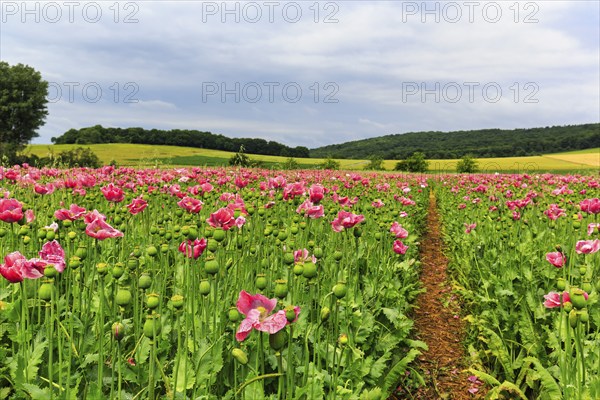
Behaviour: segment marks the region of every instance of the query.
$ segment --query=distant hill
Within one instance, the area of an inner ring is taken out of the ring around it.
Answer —
[[[428,159],[455,159],[471,153],[474,157],[512,157],[536,155],[600,147],[600,123],[511,130],[492,129],[446,132],[413,132],[402,134],[396,134],[326,146],[310,150],[310,157],[321,158],[326,157],[356,159],[363,159],[376,156],[385,159],[404,159],[417,151],[423,152]]]
[[[194,130],[183,130],[179,129],[167,130],[152,129],[148,130],[139,127],[123,128],[114,128],[97,125],[96,126],[77,129],[71,129],[60,136],[50,138],[53,144],[80,144],[84,145],[95,144],[123,143],[138,144],[179,146],[192,147],[206,149],[237,152],[243,144],[245,153],[290,157],[309,157],[309,149],[303,146],[290,147],[280,143],[257,138],[231,138],[218,134]]]

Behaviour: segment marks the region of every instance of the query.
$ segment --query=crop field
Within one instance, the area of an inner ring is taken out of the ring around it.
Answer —
[[[123,144],[96,144],[82,146],[89,147],[106,164],[116,160],[117,165],[138,167],[159,166],[226,166],[229,159],[234,153],[216,150],[171,146],[162,146]],[[526,157],[488,158],[478,160],[481,171],[489,173],[500,172],[513,172],[518,173],[540,171],[566,171],[571,172],[600,171],[600,147],[581,151]],[[78,147],[78,145],[29,145],[26,151],[41,157]],[[455,172],[457,160],[429,160],[429,171],[436,173]],[[251,159],[263,162],[265,168],[276,169],[286,162],[286,158],[277,156],[250,155]],[[350,170],[361,170],[368,164],[368,160],[343,160],[339,160],[341,169]],[[296,160],[301,168],[309,169],[314,168],[324,161],[323,159],[300,159]],[[398,161],[392,160],[385,160],[383,166],[388,170],[392,170]]]
[[[433,382],[418,360],[430,350],[415,328],[417,297],[429,295],[419,278],[423,267],[420,246],[432,227],[425,227],[428,213],[439,213],[453,295],[461,299],[460,319],[466,323],[462,344],[463,383],[459,390],[463,397],[584,400],[600,398],[600,201],[599,176],[538,174],[409,175],[388,173],[222,168],[114,168],[38,169],[26,166],[0,169],[0,399],[367,399],[410,398]],[[146,157],[144,147],[119,145],[120,153],[111,146],[92,146],[101,157]],[[148,157],[166,158],[173,155],[161,147]]]

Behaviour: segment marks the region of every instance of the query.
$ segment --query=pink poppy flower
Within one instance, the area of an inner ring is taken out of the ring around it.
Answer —
[[[0,265],[0,274],[11,283],[17,283],[22,281],[26,278],[31,279],[36,279],[43,276],[43,268],[37,268],[34,263],[26,259],[20,252],[16,251],[5,256],[5,263]]]
[[[381,199],[377,199],[371,203],[372,207],[376,208],[380,208],[384,206],[385,205],[382,201]]]
[[[402,241],[398,240],[395,240],[393,244],[393,251],[398,254],[404,255],[407,251],[409,247],[406,245],[404,245]]]
[[[97,219],[100,219],[105,222],[107,217],[103,214],[102,214],[95,209],[91,212],[88,212],[84,217],[84,221],[87,225],[91,223]]]
[[[101,218],[97,218],[88,224],[85,231],[87,235],[93,238],[100,240],[104,240],[108,238],[122,237],[123,233],[116,229],[111,226],[107,223]]]
[[[394,234],[396,238],[401,239],[407,238],[409,234],[407,230],[402,227],[398,222],[394,221],[391,226],[390,231],[390,232]]]
[[[318,261],[314,255],[310,256],[309,251],[306,249],[300,249],[293,252],[294,256],[294,259],[295,263],[302,263],[310,261],[310,262],[315,263]]]
[[[148,203],[144,200],[143,199],[141,194],[139,197],[132,199],[131,203],[127,205],[127,207],[132,215],[136,215],[141,212],[147,207]]]
[[[228,230],[234,226],[235,226],[236,221],[234,217],[234,212],[231,208],[224,207],[211,214],[209,218],[205,220],[211,227],[216,228],[221,228],[224,230]]]
[[[63,272],[66,265],[65,258],[65,254],[64,250],[61,246],[58,241],[54,240],[53,241],[45,243],[39,253],[41,260],[45,263],[44,267],[49,264],[55,265],[53,266],[59,273]]]
[[[586,199],[582,201],[579,203],[581,210],[587,213],[592,214],[596,214],[600,213],[600,199],[598,198],[592,198],[590,199]]]
[[[28,223],[34,222],[36,218],[33,210],[29,209],[24,212],[25,220]]]
[[[203,202],[197,199],[191,197],[185,196],[177,203],[177,205],[189,212],[192,213],[198,213],[202,210]]]
[[[235,226],[237,226],[239,230],[240,229],[243,227],[246,222],[246,218],[242,216],[239,216],[239,217],[235,219]]]
[[[587,232],[588,236],[592,235],[596,229],[597,232],[598,231],[600,231],[600,223],[590,223],[587,228]]]
[[[336,219],[331,222],[332,229],[336,232],[340,232],[344,229],[351,228],[360,223],[366,218],[362,215],[357,215],[350,212],[344,211],[339,211]]]
[[[34,189],[35,193],[43,195],[51,194],[55,191],[55,187],[53,183],[49,183],[45,185],[41,185],[36,183],[34,186]]]
[[[309,218],[313,219],[317,219],[323,217],[324,215],[324,209],[323,205],[313,205],[306,210],[306,214]]]
[[[554,267],[560,268],[564,266],[566,262],[566,257],[560,252],[551,252],[546,254],[546,260],[551,263]]]
[[[587,241],[582,240],[577,242],[576,245],[576,252],[579,254],[589,254],[596,253],[599,249],[600,251],[600,239],[596,239],[594,240],[585,240]]]
[[[560,208],[555,204],[550,204],[550,208],[546,210],[543,212],[549,219],[554,220],[555,220],[562,216],[566,216],[565,210]]]
[[[322,185],[318,184],[314,184],[310,186],[309,191],[309,200],[313,203],[317,204],[318,203],[323,199],[324,195],[324,188]]]
[[[207,246],[207,240],[204,238],[200,239],[196,239],[193,241],[188,239],[180,244],[178,250],[186,255],[186,257],[191,258],[197,259],[203,252]]]
[[[0,199],[0,220],[1,220],[7,223],[12,223],[20,221],[24,216],[21,203],[15,199]]]
[[[242,289],[239,295],[237,306],[238,311],[246,317],[241,323],[236,333],[236,339],[239,341],[244,341],[253,329],[273,334],[279,331],[289,324],[284,310],[280,310],[273,314],[270,314],[277,305],[277,298],[269,299],[260,294],[251,295]],[[297,318],[300,311],[300,307],[293,307]]]
[[[78,219],[82,217],[86,213],[86,209],[75,204],[71,204],[68,210],[66,209],[60,209],[55,211],[54,216],[59,220],[68,220],[73,221]]]
[[[561,295],[562,294],[552,291],[547,294],[543,296],[545,300],[543,304],[546,308],[551,308],[560,307],[562,304],[561,299]]]
[[[106,199],[107,200],[113,202],[119,202],[123,201],[124,197],[124,193],[122,189],[116,186],[112,183],[110,183],[110,184],[106,186],[101,188],[101,191]]]
[[[475,223],[464,223],[465,229],[465,233],[468,234],[474,229],[476,228],[477,224]]]

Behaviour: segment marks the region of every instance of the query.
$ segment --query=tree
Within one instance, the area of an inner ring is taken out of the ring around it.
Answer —
[[[425,159],[425,155],[421,152],[415,152],[405,160],[400,161],[396,164],[395,169],[396,170],[411,172],[423,173],[427,171],[429,164]]]
[[[39,136],[37,129],[45,123],[45,118],[48,114],[46,105],[48,90],[48,83],[42,79],[41,74],[28,65],[18,64],[11,67],[8,63],[0,61],[0,159],[7,157],[9,162],[15,159],[17,152],[22,149],[32,139]]]
[[[340,168],[340,162],[336,160],[331,157],[327,157],[323,162],[318,165],[320,169],[327,170],[339,170]]]
[[[245,154],[245,153],[244,144],[240,145],[239,151],[232,156],[229,160],[229,166],[249,167],[251,163],[249,158],[247,154]]]
[[[383,158],[378,156],[370,156],[369,158],[370,162],[366,165],[364,169],[367,170],[385,170],[385,168],[383,165]]]
[[[458,174],[459,173],[475,173],[479,171],[478,162],[470,155],[465,155],[458,161],[456,169]]]

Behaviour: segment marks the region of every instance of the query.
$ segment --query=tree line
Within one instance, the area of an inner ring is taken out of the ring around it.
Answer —
[[[181,146],[237,152],[243,145],[246,153],[255,154],[305,158],[309,157],[309,148],[302,146],[290,147],[280,143],[257,138],[231,138],[218,134],[194,130],[184,130],[178,129],[166,130],[152,129],[148,130],[140,127],[118,128],[104,127],[100,125],[78,129],[70,129],[61,136],[50,138],[53,144],[87,144],[122,143]]]
[[[447,132],[430,131],[390,135],[326,146],[310,150],[310,156],[316,158],[330,156],[334,158],[359,159],[378,157],[385,159],[405,159],[417,152],[423,153],[427,159],[457,159],[467,155],[480,158],[528,156],[600,147],[600,123],[507,130],[493,129]]]

